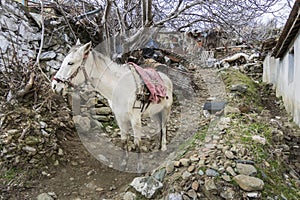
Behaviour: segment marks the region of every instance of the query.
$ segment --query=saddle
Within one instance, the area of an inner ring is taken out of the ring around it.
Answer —
[[[132,71],[137,83],[138,83],[137,78],[139,78],[135,76],[137,76],[137,74],[142,81],[142,87],[137,86],[139,88],[136,95],[136,100],[140,101],[142,103],[140,107],[136,107],[141,109],[141,112],[147,109],[147,108],[151,102],[155,103],[159,103],[161,99],[166,97],[166,87],[162,79],[158,73],[154,68],[143,68],[134,63],[131,62],[127,64],[129,64],[135,68],[133,69],[131,68]]]

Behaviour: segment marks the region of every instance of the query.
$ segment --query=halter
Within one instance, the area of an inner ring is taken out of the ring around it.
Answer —
[[[70,77],[65,80],[62,80],[58,78],[54,77],[53,76],[53,80],[57,81],[59,83],[63,83],[67,85],[67,86],[72,88],[76,88],[79,87],[75,85],[71,82],[72,80],[72,79],[76,77],[80,69],[81,69],[84,75],[85,79],[85,82],[86,84],[89,79],[89,78],[85,69],[85,64],[89,54],[89,52],[87,52],[84,56],[81,64],[71,75]]]

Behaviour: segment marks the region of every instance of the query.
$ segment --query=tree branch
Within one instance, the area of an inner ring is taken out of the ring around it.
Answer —
[[[44,31],[45,33],[44,18],[43,16],[44,12],[44,7],[43,2],[44,1],[40,0],[41,10],[41,21],[42,29],[41,42],[38,54],[36,60],[35,65],[34,63],[33,67],[38,66],[38,67],[42,74],[50,84],[51,81],[46,74],[45,74],[40,66],[40,56],[43,48],[44,40]]]

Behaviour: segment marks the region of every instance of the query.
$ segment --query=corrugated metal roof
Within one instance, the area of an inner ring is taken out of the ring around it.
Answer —
[[[300,27],[300,0],[296,0],[288,19],[279,38],[274,50],[273,49],[272,56],[274,56],[276,58],[284,57],[282,56],[288,51],[288,47],[290,44],[292,42],[299,31]]]

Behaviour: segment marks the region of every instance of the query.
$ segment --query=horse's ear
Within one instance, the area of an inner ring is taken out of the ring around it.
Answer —
[[[80,39],[77,39],[76,46],[81,45]]]
[[[87,43],[83,46],[84,52],[84,54],[88,54],[92,47],[92,42],[90,41],[91,42]]]

